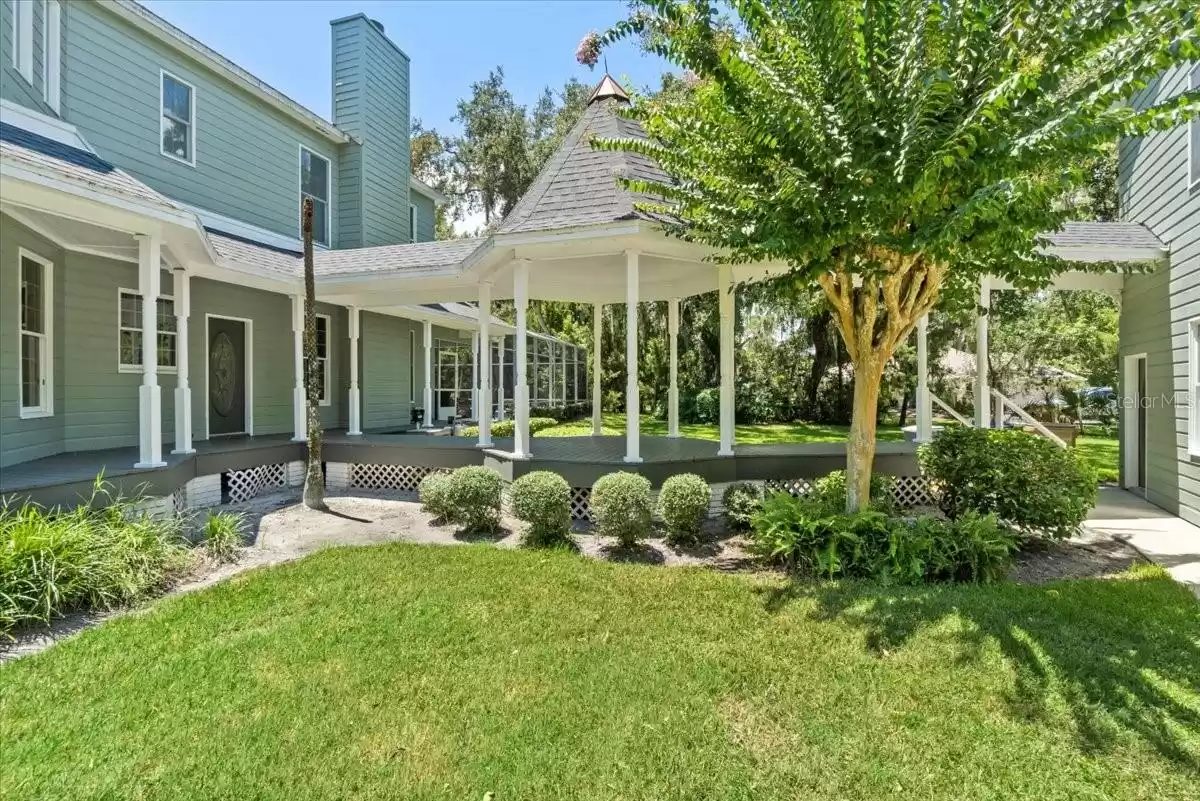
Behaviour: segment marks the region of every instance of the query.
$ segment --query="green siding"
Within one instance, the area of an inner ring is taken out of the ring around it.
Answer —
[[[5,215],[0,214],[0,305],[0,322],[4,328],[0,336],[0,467],[58,453],[62,450],[64,381],[67,372],[64,368],[65,339],[62,335],[64,284],[63,253],[50,243]],[[18,250],[22,247],[52,261],[53,298],[52,358],[53,368],[53,417],[20,419],[20,389],[18,380],[20,272]]]
[[[338,248],[354,248],[363,246],[362,213],[362,146],[356,143],[343,146],[338,173],[338,197],[340,226],[338,240]]]
[[[368,431],[409,426],[411,409],[420,405],[423,370],[422,324],[411,320],[363,311],[361,315],[361,358],[362,428]],[[417,364],[414,373],[417,383],[416,394],[410,394],[409,353],[410,332],[415,332]]]
[[[411,201],[417,208],[417,232],[416,241],[421,242],[433,241],[435,237],[435,222],[436,208],[433,200],[417,192],[411,192]]]
[[[330,160],[331,218],[335,246],[338,228],[339,147],[178,53],[142,34],[99,5],[91,3],[64,3],[63,74],[62,102],[64,119],[76,125],[98,153],[170,197],[283,234],[298,237],[298,164],[300,144]],[[193,85],[196,123],[195,168],[160,154],[160,68]]]
[[[34,22],[33,29],[33,82],[28,82],[13,65],[13,11],[15,0],[0,0],[0,98],[34,109],[45,114],[54,115],[52,111],[44,101],[44,62],[43,58],[44,36],[44,8],[42,0],[36,0],[32,5]]]
[[[366,17],[357,15],[332,22],[333,117],[336,124],[362,141],[361,156],[361,246],[372,246],[410,241],[408,225],[410,155],[409,90],[409,59]]]
[[[1187,145],[1184,125],[1171,130],[1122,141],[1120,149],[1119,185],[1123,218],[1144,224],[1171,247],[1170,263],[1150,274],[1128,278],[1123,292],[1120,336],[1122,363],[1125,356],[1143,353],[1147,355],[1147,395],[1155,401],[1147,411],[1145,486],[1147,499],[1195,524],[1200,524],[1200,459],[1188,454],[1188,322],[1200,315],[1200,192],[1187,187]],[[1186,88],[1187,70],[1178,67],[1155,82],[1140,100],[1163,99],[1179,94]],[[1133,416],[1122,413],[1122,450],[1126,424],[1132,424]],[[1123,386],[1122,395],[1130,398],[1133,389]],[[1179,402],[1160,402],[1161,397]]]

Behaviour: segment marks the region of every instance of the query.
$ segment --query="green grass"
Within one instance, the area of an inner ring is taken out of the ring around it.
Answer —
[[[865,585],[806,587],[771,578],[594,562],[574,555],[476,547],[444,548],[397,545],[333,550],[161,602],[0,670],[0,721],[6,794],[23,799],[135,798],[378,799],[543,799],[1193,799],[1200,776],[1200,605],[1156,568],[1142,568],[1122,580],[1070,582],[1040,588],[1010,584],[887,589]]]
[[[1096,470],[1100,481],[1115,482],[1119,480],[1118,464],[1119,456],[1119,444],[1116,437],[1096,436],[1079,436],[1076,441],[1075,447],[1079,455]]]
[[[848,426],[801,423],[780,423],[776,424],[740,424],[736,426],[736,442],[746,444],[759,444],[837,442],[845,441],[849,431]],[[590,436],[592,432],[591,419],[567,422],[541,432],[541,436]],[[680,426],[680,434],[685,437],[718,441],[720,436],[717,424],[685,424]],[[607,435],[620,435],[625,433],[625,413],[604,413],[602,420],[602,434]],[[667,422],[642,414],[640,425],[641,433],[645,436],[665,437],[667,433]],[[897,426],[880,426],[877,439],[881,441],[898,441],[903,439],[902,431]]]

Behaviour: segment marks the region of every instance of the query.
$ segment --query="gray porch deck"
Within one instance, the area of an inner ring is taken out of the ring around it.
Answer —
[[[711,483],[751,480],[814,477],[845,466],[843,443],[738,445],[733,456],[717,456],[717,442],[700,439],[643,437],[640,443],[642,463],[626,464],[624,436],[582,437],[533,437],[531,458],[514,459],[511,439],[495,439],[492,449],[480,450],[473,439],[412,433],[371,433],[351,437],[343,431],[329,431],[326,436],[323,458],[328,463],[407,465],[442,468],[487,464],[510,480],[537,469],[561,473],[572,486],[587,487],[603,474],[621,469],[641,473],[657,485],[673,474],[695,472]],[[164,468],[136,469],[137,449],[133,447],[60,454],[0,469],[0,497],[30,498],[47,505],[76,503],[90,495],[93,482],[99,473],[122,494],[168,495],[195,477],[301,460],[305,457],[305,445],[283,434],[197,441],[194,454],[166,454]],[[913,446],[906,443],[879,443],[877,470],[897,475],[917,475]]]

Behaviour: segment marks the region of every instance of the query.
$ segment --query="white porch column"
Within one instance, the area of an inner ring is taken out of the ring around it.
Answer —
[[[916,441],[922,443],[930,441],[932,437],[932,417],[931,400],[928,383],[928,344],[927,340],[928,326],[928,314],[919,319],[917,327],[917,368],[916,413]]]
[[[556,376],[557,368],[556,343],[552,339],[548,344],[549,363],[548,395],[548,405],[553,408],[556,404]]]
[[[593,303],[593,337],[592,360],[592,436],[601,436],[602,432],[602,342],[603,320],[603,303]]]
[[[142,357],[143,379],[139,389],[139,459],[135,464],[135,468],[151,468],[165,466],[166,462],[162,459],[162,426],[161,389],[158,383],[157,350],[157,302],[161,288],[161,238],[157,235],[138,235],[139,251],[139,291],[142,301]]]
[[[295,379],[293,393],[293,442],[304,442],[307,438],[307,414],[304,365],[303,357],[304,347],[304,294],[292,295],[292,322],[294,338],[294,373]]]
[[[476,410],[479,430],[478,447],[492,447],[491,424],[493,410],[491,384],[492,368],[492,340],[490,336],[491,301],[491,283],[481,282],[479,288],[478,308],[479,318],[479,329],[477,335],[480,356],[478,394],[478,404]]]
[[[505,337],[499,337],[496,342],[497,346],[497,362],[499,366],[498,375],[499,377],[496,389],[496,420],[502,420],[506,419],[506,398],[504,378]]]
[[[626,395],[626,454],[623,460],[628,463],[638,463],[642,461],[640,454],[640,396],[638,380],[638,314],[639,292],[639,254],[635,251],[626,251],[626,352],[627,372]]]
[[[424,363],[423,376],[424,380],[423,397],[424,416],[423,427],[428,428],[432,427],[434,417],[432,379],[432,325],[430,321],[423,321],[423,341]]]
[[[190,282],[188,273],[182,269],[175,269],[174,274],[175,311],[177,338],[176,364],[177,368],[177,387],[175,391],[175,447],[172,453],[181,454],[194,453],[192,438],[192,409],[189,379],[189,327],[190,305]]]
[[[479,366],[481,358],[480,347],[480,335],[478,330],[472,334],[472,366],[471,389],[471,417],[477,421],[479,418]]]
[[[527,319],[529,260],[518,260],[515,265],[513,294],[515,307],[516,327],[514,357],[514,434],[513,455],[517,458],[528,458],[530,454],[529,409],[529,388],[527,380]]]
[[[680,302],[679,298],[673,298],[668,301],[669,372],[668,407],[668,437],[676,438],[680,437],[679,423],[678,364],[678,345]]]
[[[988,384],[988,329],[990,302],[990,286],[988,277],[984,276],[980,281],[979,307],[976,317],[976,378],[974,391],[975,399],[974,409],[975,413],[975,426],[981,428],[988,428],[991,424],[990,391]]]
[[[720,370],[719,417],[720,441],[718,455],[727,456],[733,455],[735,442],[735,395],[734,388],[735,354],[734,330],[735,316],[735,299],[731,265],[721,264],[718,269],[719,315],[719,364]]]
[[[359,350],[360,328],[360,309],[356,307],[348,307],[350,350],[350,375],[348,429],[347,434],[353,436],[361,435],[361,398],[359,386]]]

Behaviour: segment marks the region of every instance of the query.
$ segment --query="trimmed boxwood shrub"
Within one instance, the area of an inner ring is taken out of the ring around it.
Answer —
[[[567,543],[570,538],[570,503],[571,489],[567,481],[557,474],[549,471],[535,471],[520,477],[511,483],[510,492],[513,514],[519,519],[529,524],[524,537],[526,544],[540,547]]]
[[[762,495],[757,486],[749,483],[735,483],[728,486],[723,493],[724,516],[727,524],[731,530],[744,532],[750,529],[754,514],[762,507]]]
[[[590,507],[598,534],[614,537],[625,547],[632,546],[649,535],[652,511],[650,482],[644,477],[636,474],[621,471],[608,474],[597,480],[593,486],[590,498]]]
[[[711,491],[706,481],[700,476],[693,474],[673,475],[664,481],[658,496],[658,513],[666,528],[666,539],[673,544],[679,544],[695,542],[699,535],[701,526],[707,515],[711,497]]]
[[[499,421],[493,421],[491,431],[493,437],[504,438],[513,437],[515,432],[515,423],[511,418]],[[546,417],[530,417],[530,428],[531,436],[557,425],[559,421]],[[480,428],[476,425],[462,428],[458,436],[473,438],[478,438]]]
[[[424,477],[418,485],[418,497],[423,510],[437,518],[452,522],[448,498],[450,474],[442,472],[432,472]]]
[[[944,429],[932,441],[919,449],[918,457],[923,473],[931,480],[939,507],[950,519],[959,519],[970,510],[984,515],[991,514],[1025,534],[1058,540],[1077,535],[1090,509],[1095,505],[1098,491],[1096,472],[1071,448],[1064,449],[1045,438],[1021,431],[953,427]]]
[[[449,476],[446,491],[446,502],[450,519],[462,525],[466,531],[477,533],[493,532],[499,524],[502,490],[502,481],[499,474],[485,466],[469,466],[456,469]]]

